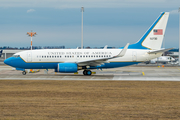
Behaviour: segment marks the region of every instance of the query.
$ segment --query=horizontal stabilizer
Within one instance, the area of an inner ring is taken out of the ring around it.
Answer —
[[[148,52],[148,54],[152,54],[163,53],[172,49],[175,49],[173,48],[167,48],[169,49],[164,49],[152,51]]]

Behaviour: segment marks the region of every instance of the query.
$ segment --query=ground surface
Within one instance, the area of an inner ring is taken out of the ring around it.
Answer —
[[[0,80],[0,119],[14,119],[12,120],[21,119],[36,119],[41,120],[57,119],[88,120],[92,119],[93,120],[97,119],[98,120],[102,119],[111,120],[109,119],[116,120],[122,119],[133,120],[149,120],[170,120],[168,119],[179,120],[180,118],[180,82],[165,82],[161,81],[157,82],[149,81],[86,81],[41,81],[37,80],[33,81],[29,80],[28,81],[22,80],[23,81],[13,80]]]
[[[55,73],[54,70],[50,69],[47,71],[42,69],[38,72],[32,73],[27,73],[26,75],[22,75],[22,71],[16,71],[15,68],[14,68],[7,66],[0,66],[0,80],[76,80],[102,80],[118,80],[125,81],[123,80],[129,81],[127,80],[136,81],[180,81],[180,67],[166,67],[148,66],[144,67],[140,66],[130,66],[117,68],[111,69],[95,70],[91,70],[94,72],[96,72],[97,73],[90,76],[84,76],[82,72],[84,72],[82,70],[77,72],[79,72],[79,74],[69,73]]]

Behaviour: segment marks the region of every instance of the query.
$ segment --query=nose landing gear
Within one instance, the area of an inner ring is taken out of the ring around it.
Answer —
[[[26,75],[26,71],[23,71],[22,74],[25,75]]]

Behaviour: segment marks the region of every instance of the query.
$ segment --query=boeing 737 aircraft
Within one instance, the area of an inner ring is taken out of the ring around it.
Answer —
[[[164,36],[169,15],[169,13],[168,12],[164,12],[160,14],[160,15],[151,26],[145,33],[139,41],[134,44],[129,45],[129,43],[124,47],[117,49],[51,49],[35,50],[31,50],[20,52],[15,54],[11,57],[5,60],[4,63],[11,66],[16,68],[18,70],[22,70],[24,75],[26,74],[25,68],[26,69],[54,69],[56,73],[57,72],[68,73],[74,73],[78,71],[79,70],[83,70],[83,74],[86,75],[90,75],[92,74],[91,70],[94,69],[101,69],[121,67],[136,64],[141,62],[148,61],[154,58],[156,58],[162,55],[162,53],[171,49],[161,49],[161,47]]]

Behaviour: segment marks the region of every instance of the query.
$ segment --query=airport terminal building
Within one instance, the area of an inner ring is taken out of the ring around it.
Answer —
[[[4,60],[10,57],[14,54],[25,50],[3,50],[1,58],[2,59]]]

